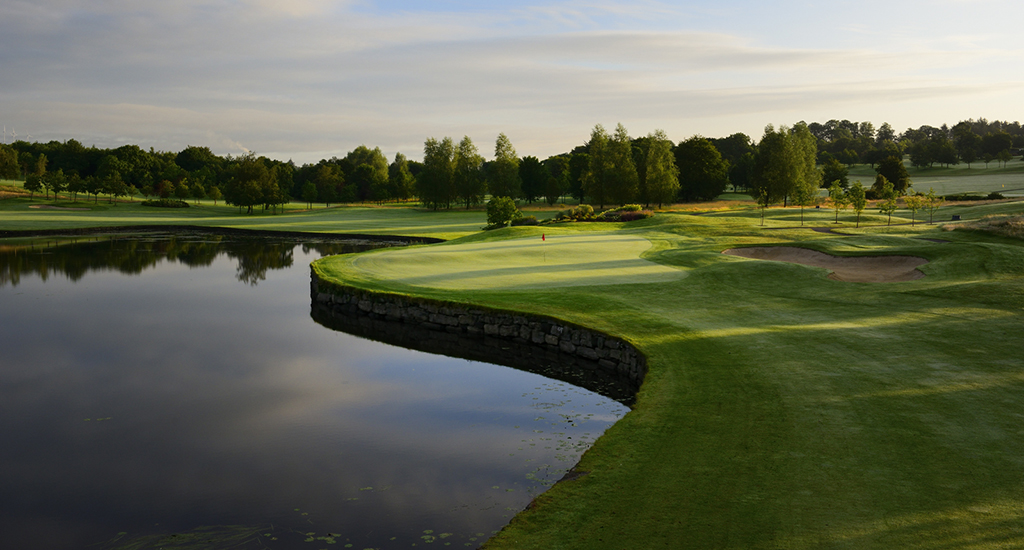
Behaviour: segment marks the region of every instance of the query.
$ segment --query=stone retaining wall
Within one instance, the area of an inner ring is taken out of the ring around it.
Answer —
[[[577,359],[630,381],[637,389],[646,374],[646,359],[634,346],[620,339],[589,329],[561,321],[539,316],[489,310],[467,306],[447,304],[425,299],[371,292],[320,280],[314,269],[311,279],[311,297],[314,302],[338,314],[366,316],[371,318],[409,324],[432,331],[459,334],[475,338],[502,339],[521,344],[530,344],[558,354],[567,360]]]

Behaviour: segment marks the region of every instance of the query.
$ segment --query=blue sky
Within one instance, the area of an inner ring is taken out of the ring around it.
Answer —
[[[697,133],[714,138],[741,131],[758,139],[765,125],[837,119],[891,123],[897,130],[970,118],[1020,120],[1024,85],[1024,45],[1018,35],[1024,12],[1020,2],[958,0],[827,2],[708,2],[608,1],[522,2],[259,0],[153,2],[136,0],[5,0],[0,7],[0,125],[36,140],[74,139],[106,148],[128,143],[174,152],[188,145],[207,145],[220,155],[250,151],[302,163],[343,154],[361,144],[420,159],[425,138],[469,135],[485,155],[492,152],[496,135],[506,132],[521,155],[550,156],[584,142],[594,125],[623,123],[633,136],[661,129],[677,142]]]

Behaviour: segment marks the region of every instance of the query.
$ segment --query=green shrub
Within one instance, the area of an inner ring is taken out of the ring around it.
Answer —
[[[173,199],[159,199],[155,200],[148,200],[141,202],[142,206],[146,206],[168,208],[188,208],[189,204],[185,201]]]
[[[620,207],[603,212],[595,218],[598,221],[611,221],[615,222],[622,221],[632,221],[649,217],[653,214],[649,211],[644,211],[640,205],[627,205]]]
[[[514,226],[526,226],[539,225],[539,222],[536,217],[531,215],[532,216],[523,216],[512,220],[511,225]]]
[[[555,219],[557,221],[584,221],[592,219],[594,215],[593,207],[589,205],[585,204],[559,212]]]
[[[943,196],[947,201],[970,201],[995,200],[1004,199],[1004,196],[997,192],[993,192],[985,196],[969,193],[948,194]]]
[[[515,220],[521,218],[522,214],[516,206],[514,200],[509,197],[494,197],[488,202],[486,208],[488,225],[483,229],[493,229],[507,226]]]

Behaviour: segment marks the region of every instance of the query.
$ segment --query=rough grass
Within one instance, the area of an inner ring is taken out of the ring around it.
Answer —
[[[985,231],[995,234],[1008,237],[1020,239],[1024,239],[1024,216],[995,215],[991,215],[976,221],[961,225],[959,228]]]
[[[546,492],[488,544],[488,548],[1000,548],[1024,546],[1024,442],[1020,436],[1024,405],[1021,345],[1024,328],[1024,245],[980,232],[942,232],[935,226],[874,227],[848,237],[797,228],[761,229],[756,215],[737,212],[708,215],[662,214],[640,226],[612,228],[627,239],[609,244],[609,254],[633,255],[632,239],[643,238],[652,244],[640,257],[689,276],[646,284],[625,274],[617,281],[544,288],[494,285],[458,290],[441,282],[446,274],[501,270],[497,258],[464,254],[445,267],[414,264],[433,247],[320,260],[320,271],[359,286],[556,316],[624,337],[648,354],[650,370],[634,410],[610,429],[583,458],[578,469],[590,473]],[[827,279],[823,270],[785,263],[744,260],[719,254],[733,246],[774,243],[804,246],[837,255],[899,254],[926,257],[925,279],[891,284],[843,283]],[[454,250],[489,244],[509,252],[521,243],[536,250],[536,234],[484,235],[449,245]],[[404,262],[411,268],[432,270],[435,286],[413,286],[381,276],[376,267],[399,273]],[[587,231],[612,230],[577,223],[565,240],[585,246]]]

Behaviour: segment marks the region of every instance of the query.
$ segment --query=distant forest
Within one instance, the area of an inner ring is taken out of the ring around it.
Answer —
[[[115,197],[142,195],[185,200],[208,198],[251,209],[261,206],[267,210],[291,201],[322,204],[407,201],[416,199],[433,208],[469,207],[483,202],[487,196],[507,196],[527,202],[543,200],[553,204],[566,195],[596,204],[693,202],[713,199],[731,186],[743,190],[753,189],[770,154],[763,146],[776,131],[770,126],[758,142],[741,132],[722,138],[692,137],[674,144],[660,131],[634,138],[620,124],[611,134],[597,124],[588,141],[570,151],[544,159],[517,156],[511,142],[502,133],[495,142],[494,159],[486,162],[468,136],[456,143],[449,138],[425,140],[423,162],[409,160],[399,152],[390,163],[379,149],[360,146],[344,156],[301,165],[250,154],[218,156],[205,146],[189,146],[179,152],[146,151],[132,144],[112,149],[88,148],[72,138],[64,142],[0,144],[0,179],[23,179],[30,192],[50,192]],[[1024,149],[1024,129],[1019,122],[972,120],[950,125],[912,127],[898,134],[887,122],[876,128],[872,123],[831,120],[779,128],[779,132],[808,132],[815,139],[799,141],[805,149],[811,145],[818,175],[809,177],[825,187],[838,180],[846,188],[846,170],[854,164],[878,165],[889,157],[906,158],[916,167],[997,162],[1005,164]]]

